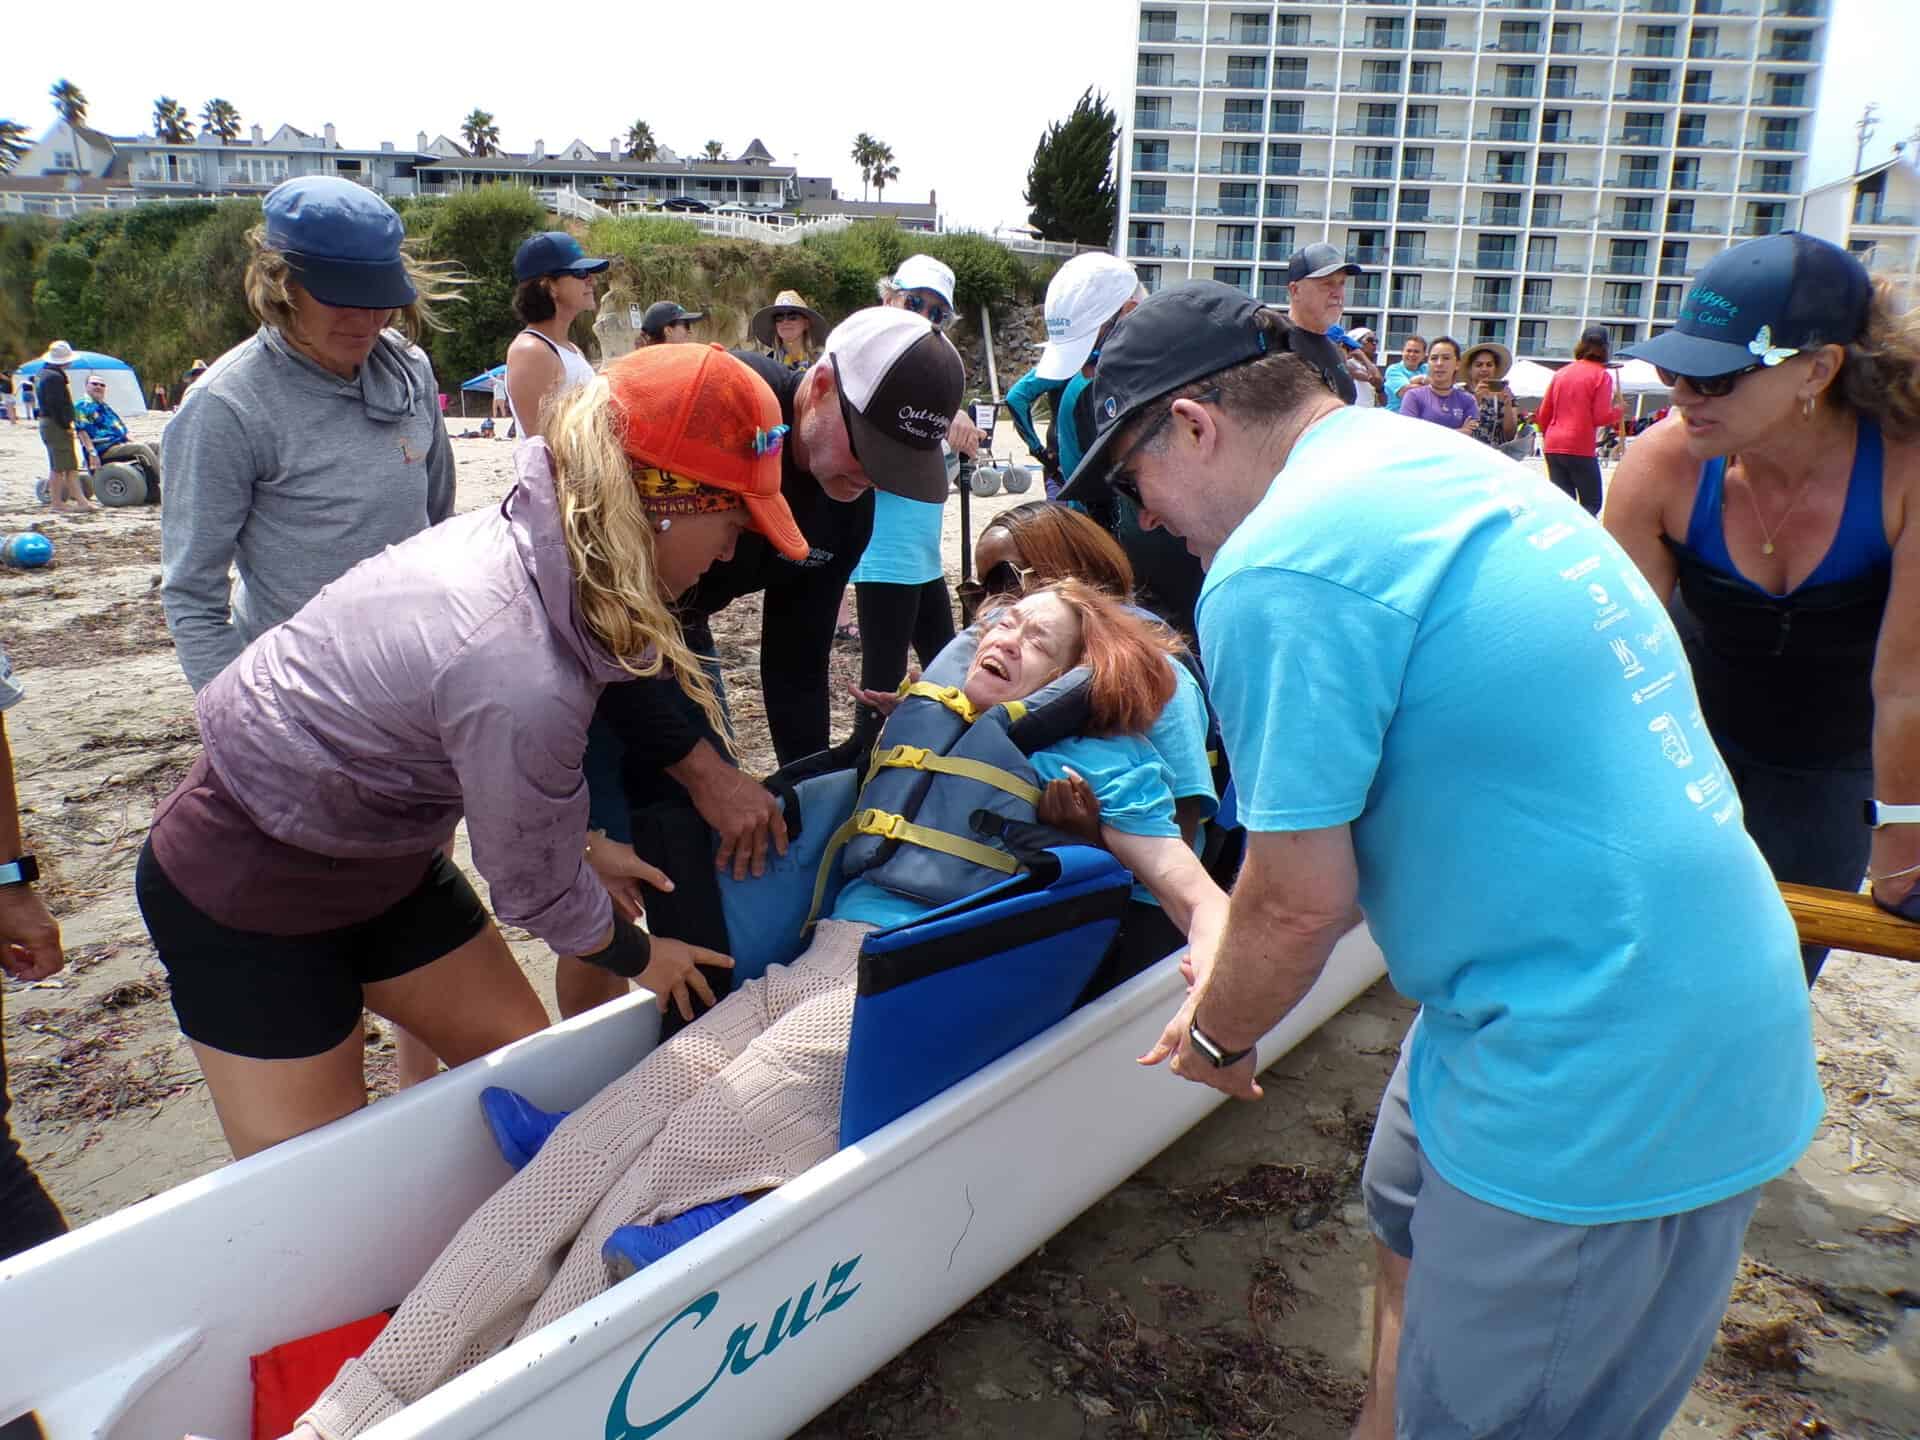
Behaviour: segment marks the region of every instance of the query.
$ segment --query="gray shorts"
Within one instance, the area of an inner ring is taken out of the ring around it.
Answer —
[[[1383,1098],[1362,1181],[1370,1226],[1383,1245],[1414,1262],[1408,1280],[1396,1390],[1396,1436],[1409,1440],[1657,1440],[1684,1400],[1717,1332],[1759,1194],[1756,1188],[1695,1211],[1653,1219],[1586,1227],[1537,1220],[1475,1200],[1439,1176],[1420,1149],[1407,1100],[1407,1052],[1405,1046]]]

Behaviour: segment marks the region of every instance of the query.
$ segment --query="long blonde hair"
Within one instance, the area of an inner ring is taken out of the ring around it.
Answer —
[[[249,309],[260,323],[288,333],[295,317],[291,287],[299,284],[285,253],[267,243],[264,224],[249,231],[247,238],[251,251],[244,277],[244,290]],[[446,332],[450,325],[436,313],[439,306],[460,298],[459,287],[471,282],[457,262],[423,260],[403,247],[401,261],[417,295],[412,303],[394,310],[390,322],[412,341],[418,341],[429,331]]]
[[[552,455],[564,537],[574,575],[576,600],[589,629],[607,648],[618,665],[636,678],[652,678],[669,666],[683,692],[701,707],[715,736],[732,752],[729,728],[700,658],[690,650],[656,580],[653,528],[632,479],[632,465],[615,426],[610,387],[603,375],[550,398],[542,433]]]
[[[1901,313],[1890,283],[1883,277],[1875,281],[1864,335],[1846,347],[1846,358],[1834,390],[1847,407],[1873,417],[1894,439],[1909,440],[1920,435],[1920,307]]]

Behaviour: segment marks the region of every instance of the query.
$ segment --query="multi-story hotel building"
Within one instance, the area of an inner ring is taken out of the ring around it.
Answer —
[[[1414,332],[1503,341],[1524,357],[1565,359],[1584,323],[1605,323],[1620,344],[1656,332],[1677,315],[1684,279],[1730,243],[1797,224],[1831,0],[1285,0],[1141,0],[1131,126],[1123,147],[1121,245],[1149,288],[1190,277],[1215,278],[1284,305],[1286,260],[1301,244],[1328,239],[1366,271],[1351,282],[1344,324],[1376,328],[1388,348]]]

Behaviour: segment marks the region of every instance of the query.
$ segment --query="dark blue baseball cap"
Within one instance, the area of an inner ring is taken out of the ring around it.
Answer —
[[[1331,392],[1349,399],[1353,383],[1334,344],[1324,335],[1298,328],[1281,316],[1272,339],[1257,323],[1261,310],[1270,308],[1233,286],[1210,280],[1190,280],[1155,292],[1116,324],[1103,343],[1092,387],[1096,430],[1058,499],[1086,502],[1105,486],[1111,468],[1106,453],[1112,440],[1131,417],[1159,398],[1204,377],[1259,358],[1275,347],[1294,354],[1318,371]]]
[[[340,177],[311,176],[291,179],[273,188],[263,205],[267,245],[283,253],[296,279],[314,298],[329,306],[390,310],[410,304],[418,297],[402,259],[403,223],[392,207],[370,189]]]
[[[547,231],[530,236],[519,248],[514,258],[513,273],[516,282],[565,273],[583,275],[601,272],[609,267],[610,259],[587,257],[577,239],[566,231]]]
[[[1716,255],[1689,284],[1676,323],[1670,330],[1621,352],[1676,375],[1711,378],[1781,361],[1787,352],[1855,341],[1865,329],[1871,295],[1869,274],[1857,258],[1829,242],[1801,232],[1786,232],[1742,242]]]

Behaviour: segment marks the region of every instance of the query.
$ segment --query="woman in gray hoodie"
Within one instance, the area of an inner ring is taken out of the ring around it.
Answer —
[[[588,835],[588,794],[581,767],[588,723],[605,684],[669,669],[724,734],[713,696],[668,607],[749,528],[796,560],[808,549],[780,493],[783,427],[774,394],[748,367],[714,347],[661,347],[627,357],[559,403],[542,438],[519,448],[519,483],[500,506],[454,517],[356,566],[286,622],[261,635],[201,691],[196,711],[206,753],[158,811],[135,876],[140,906],[170,979],[175,1012],[204,1072],[233,1152],[243,1156],[360,1108],[365,1098],[359,1027],[362,1006],[402,1024],[455,1065],[545,1026],[546,1015],[475,893],[442,852],[463,817],[496,914],[554,947],[638,980],[661,997],[690,988],[712,1001],[694,965],[729,960],[637,929],[638,881],[671,885],[626,848]]]

